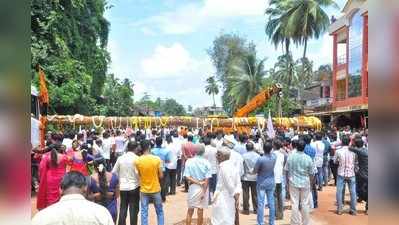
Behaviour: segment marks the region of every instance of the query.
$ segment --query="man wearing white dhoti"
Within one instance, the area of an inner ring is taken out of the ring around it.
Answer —
[[[235,224],[235,218],[236,210],[238,210],[239,204],[239,198],[241,191],[241,184],[239,172],[234,166],[234,164],[229,160],[231,151],[228,147],[223,146],[219,150],[218,148],[217,157],[219,164],[218,182],[217,183],[216,189],[212,203],[213,204],[211,222],[212,225],[231,225]]]
[[[183,175],[187,180],[189,184],[188,194],[187,196],[188,208],[186,220],[186,225],[191,225],[191,222],[195,207],[197,210],[197,214],[198,218],[197,223],[199,225],[203,225],[203,209],[208,207],[208,203],[209,191],[208,186],[209,180],[212,176],[211,170],[211,166],[208,160],[203,157],[205,150],[205,146],[202,144],[197,144],[194,146],[196,149],[196,156],[187,160],[185,166],[184,174]]]

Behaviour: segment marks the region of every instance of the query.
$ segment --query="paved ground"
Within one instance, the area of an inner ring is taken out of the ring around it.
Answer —
[[[368,225],[368,217],[364,212],[364,204],[358,204],[358,216],[350,216],[347,212],[343,215],[340,216],[335,213],[336,208],[335,203],[335,187],[329,186],[324,188],[322,192],[319,192],[319,208],[313,211],[311,215],[311,225]],[[178,192],[177,195],[167,197],[167,201],[164,205],[165,217],[165,225],[181,225],[185,224],[186,206],[186,194],[182,192],[182,188],[178,188]],[[246,215],[240,214],[240,225],[256,225],[256,215],[254,214]],[[289,225],[291,210],[284,210],[284,220],[276,221],[276,225]],[[156,216],[154,208],[150,207],[150,225],[156,225]],[[35,198],[32,196],[32,215],[36,212],[35,205]],[[210,216],[211,209],[207,209],[205,215],[208,219]],[[265,221],[267,225],[268,210],[266,210],[265,215],[266,216]],[[345,204],[345,210],[349,210],[349,205]],[[349,194],[345,198],[349,200]]]

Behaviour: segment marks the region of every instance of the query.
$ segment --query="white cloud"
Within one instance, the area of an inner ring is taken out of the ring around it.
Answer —
[[[319,69],[317,68],[321,65],[328,64],[332,64],[333,48],[333,38],[327,33],[321,37],[321,40],[312,40],[308,48],[308,49],[312,49],[311,50],[308,55],[309,59],[313,60],[314,64],[314,69]]]
[[[200,70],[208,70],[212,68],[212,66],[208,60],[198,60],[192,57],[188,51],[179,43],[175,43],[169,46],[158,45],[150,57],[144,59],[140,62],[141,68],[146,78],[154,79],[173,78],[184,76],[197,72]]]
[[[210,96],[205,93],[206,78],[214,74],[214,69],[210,60],[208,57],[202,58],[194,58],[187,49],[179,43],[175,43],[167,46],[163,45],[158,45],[153,52],[148,58],[143,59],[140,63],[141,76],[139,77],[135,87],[135,99],[140,99],[146,91],[153,99],[158,97],[163,98],[173,98],[185,106],[190,105],[194,107],[208,105],[212,105],[212,100]],[[215,96],[218,105],[220,105],[220,97]]]
[[[122,75],[126,76],[129,70],[126,66],[125,58],[123,56],[124,54],[120,45],[115,41],[111,39],[108,43],[107,49],[110,53],[111,59],[111,63],[109,69],[110,72],[115,74],[117,76],[122,76]]]
[[[252,0],[248,1],[242,0],[205,0],[202,5],[193,3],[178,7],[176,10],[162,13],[158,15],[149,17],[139,21],[132,23],[132,26],[137,27],[142,27],[166,34],[184,34],[193,32],[199,29],[203,26],[209,23],[215,24],[226,19],[237,17],[263,17],[267,5],[267,1],[263,0]]]

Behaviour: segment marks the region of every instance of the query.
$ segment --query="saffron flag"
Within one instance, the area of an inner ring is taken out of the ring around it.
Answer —
[[[273,127],[272,118],[271,119],[270,109],[269,112],[267,124],[267,130],[266,132],[268,137],[270,138],[274,138],[275,136],[275,131]]]

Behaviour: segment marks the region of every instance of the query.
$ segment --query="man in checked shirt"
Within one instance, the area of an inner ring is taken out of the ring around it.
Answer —
[[[350,194],[351,205],[350,208],[350,215],[357,215],[356,208],[356,199],[357,201],[356,192],[356,187],[355,168],[357,161],[356,154],[348,149],[349,144],[351,139],[346,135],[341,136],[342,147],[336,151],[336,164],[338,164],[338,171],[336,195],[337,203],[337,214],[342,216],[343,204],[343,190],[345,186],[345,183],[348,183]]]

